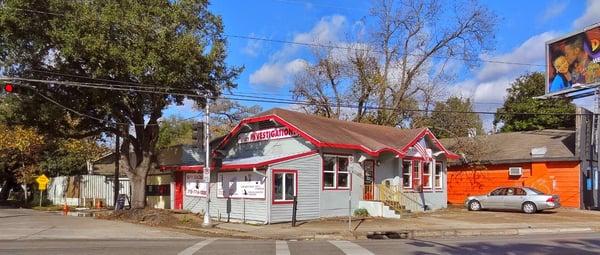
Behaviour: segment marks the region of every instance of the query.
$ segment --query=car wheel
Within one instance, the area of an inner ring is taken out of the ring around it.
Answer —
[[[531,202],[525,202],[522,206],[522,210],[523,212],[528,214],[532,214],[538,211],[535,204]]]
[[[471,211],[477,211],[481,210],[481,206],[480,202],[476,200],[473,200],[469,202],[468,206],[468,210]]]

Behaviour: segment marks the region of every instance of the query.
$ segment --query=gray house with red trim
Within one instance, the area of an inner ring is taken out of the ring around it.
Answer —
[[[373,216],[398,218],[402,211],[414,211],[433,210],[447,207],[446,163],[449,158],[459,158],[456,154],[449,152],[427,128],[413,129],[404,129],[330,119],[276,108],[244,120],[231,131],[213,150],[214,159],[210,178],[211,214],[214,218],[258,222],[266,224],[291,221],[293,197],[297,195],[297,220],[304,220],[348,215],[349,210],[364,208]],[[163,165],[161,169],[174,171],[174,208],[201,212],[205,211],[207,190],[202,173],[203,165],[174,165]]]

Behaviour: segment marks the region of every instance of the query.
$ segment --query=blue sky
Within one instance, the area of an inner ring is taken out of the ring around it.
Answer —
[[[213,1],[210,8],[214,13],[222,16],[226,35],[247,36],[289,41],[306,42],[318,37],[321,41],[342,41],[357,30],[357,23],[368,14],[371,1],[337,0],[222,0]],[[495,1],[490,0],[481,2],[496,14],[499,20],[495,33],[495,50],[482,58],[521,63],[544,64],[544,42],[600,21],[600,1],[565,0]],[[310,60],[310,52],[306,47],[272,42],[267,42],[229,37],[228,42],[228,64],[246,67],[237,81],[239,87],[233,92],[244,93],[259,93],[269,97],[290,98],[291,78],[299,70],[301,61]],[[461,75],[451,84],[447,84],[447,94],[472,98],[476,103],[477,110],[495,110],[503,100],[506,89],[515,78],[528,71],[543,71],[543,67],[505,65],[482,62],[478,67],[461,71]],[[195,114],[189,104],[167,109],[164,115],[177,115],[188,117]],[[264,109],[275,107],[289,107],[281,104],[262,104]],[[581,105],[589,105],[589,101],[577,102]]]

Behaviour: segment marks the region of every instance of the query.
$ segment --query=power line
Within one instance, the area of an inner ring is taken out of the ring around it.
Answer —
[[[110,84],[100,83],[95,83],[104,85],[132,89],[132,88],[137,89],[137,88],[159,90],[169,91],[174,90],[185,92],[185,91],[194,93],[198,91],[194,89],[177,88],[156,86],[149,86],[148,84],[115,80],[99,78],[93,78],[81,75],[75,75],[56,72],[51,71],[39,70],[32,69],[28,71],[50,74],[58,76],[69,77],[73,77],[96,81],[114,82],[126,84],[131,84],[131,86],[116,84],[108,83]],[[226,95],[245,97],[252,98],[256,98],[276,100],[293,100],[295,99],[290,99],[296,95],[290,93],[286,94],[280,93],[257,92],[253,92],[235,91],[235,92],[228,91],[222,93]],[[472,101],[471,104],[486,105],[503,105],[505,102],[480,102]],[[289,99],[285,98],[285,99],[270,97],[265,97],[260,95],[268,94],[278,96],[291,97]],[[336,100],[336,97],[326,97],[331,100]]]
[[[144,124],[137,124],[113,122],[98,118],[78,111],[72,108],[66,106],[49,97],[44,95],[36,90],[35,89],[34,87],[28,87],[32,89],[33,89],[36,94],[40,96],[44,99],[61,108],[70,112],[72,112],[82,117],[90,118],[99,122],[118,127],[119,125],[123,126],[127,126],[131,125],[136,126],[144,126],[161,125],[159,124],[150,124],[152,123]],[[198,117],[202,116],[202,114],[199,114],[186,118],[180,120],[183,121],[194,119]],[[157,122],[165,122],[160,120]]]
[[[371,51],[381,53],[385,53],[380,50],[355,48],[331,44],[309,43],[275,39],[270,39],[262,37],[250,36],[239,35],[231,34],[223,34],[227,37],[243,39],[250,40],[271,42],[297,45],[321,48],[338,49],[346,50],[365,51]],[[431,58],[446,59],[450,59],[459,60],[467,62],[481,62],[497,64],[514,65],[525,66],[546,67],[542,64],[523,63],[515,62],[498,60],[490,59],[476,59],[456,57],[442,56],[438,56],[432,55]],[[53,15],[57,15],[65,17],[66,15],[62,14],[18,8],[10,7],[2,7],[2,8],[18,10],[26,12],[40,13],[44,14]],[[425,56],[424,54],[404,53],[409,56],[415,56],[420,57]]]
[[[360,108],[356,105],[346,104],[335,104],[319,103],[294,100],[271,99],[249,98],[241,98],[234,96],[232,97],[225,97],[215,98],[215,100],[224,99],[228,100],[252,102],[268,103],[289,104],[308,106],[339,107],[348,108]],[[114,90],[131,92],[150,93],[167,95],[171,95],[174,93],[155,91],[151,91],[135,89],[109,88],[104,86],[92,85],[83,83],[58,81],[37,80],[31,79],[19,79],[30,82],[37,82],[45,84],[51,84],[68,86],[110,90]],[[402,111],[409,112],[440,113],[474,114],[491,115],[496,115],[496,112],[482,111],[464,111],[442,110],[405,109],[401,109]],[[575,113],[541,113],[519,112],[512,112],[510,113],[500,113],[507,115],[546,115],[553,116],[578,115]],[[367,106],[363,109],[370,110],[382,110],[397,111],[398,109],[387,107],[371,106]],[[207,97],[194,94],[175,93],[176,95],[195,98],[205,98]],[[11,78],[1,78],[0,80],[11,80]]]
[[[292,41],[283,40],[275,39],[270,39],[262,37],[227,34],[223,35],[227,37],[244,39],[262,41],[297,45],[313,47],[321,48],[336,49],[346,50],[363,51],[370,51],[380,53],[385,53],[380,50],[372,49],[354,48],[345,46],[341,46],[333,44],[328,44],[312,43]],[[432,58],[445,59],[450,59],[459,60],[467,62],[482,62],[498,64],[529,66],[545,67],[545,65],[541,64],[522,63],[489,59],[475,59],[455,57],[448,57],[431,55]],[[425,56],[424,54],[405,53],[406,55],[420,57]]]

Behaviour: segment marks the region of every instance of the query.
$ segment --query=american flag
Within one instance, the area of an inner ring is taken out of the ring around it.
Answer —
[[[425,140],[423,137],[422,139],[413,146],[419,153],[423,158],[425,162],[427,162],[431,161],[431,158],[427,152]]]

